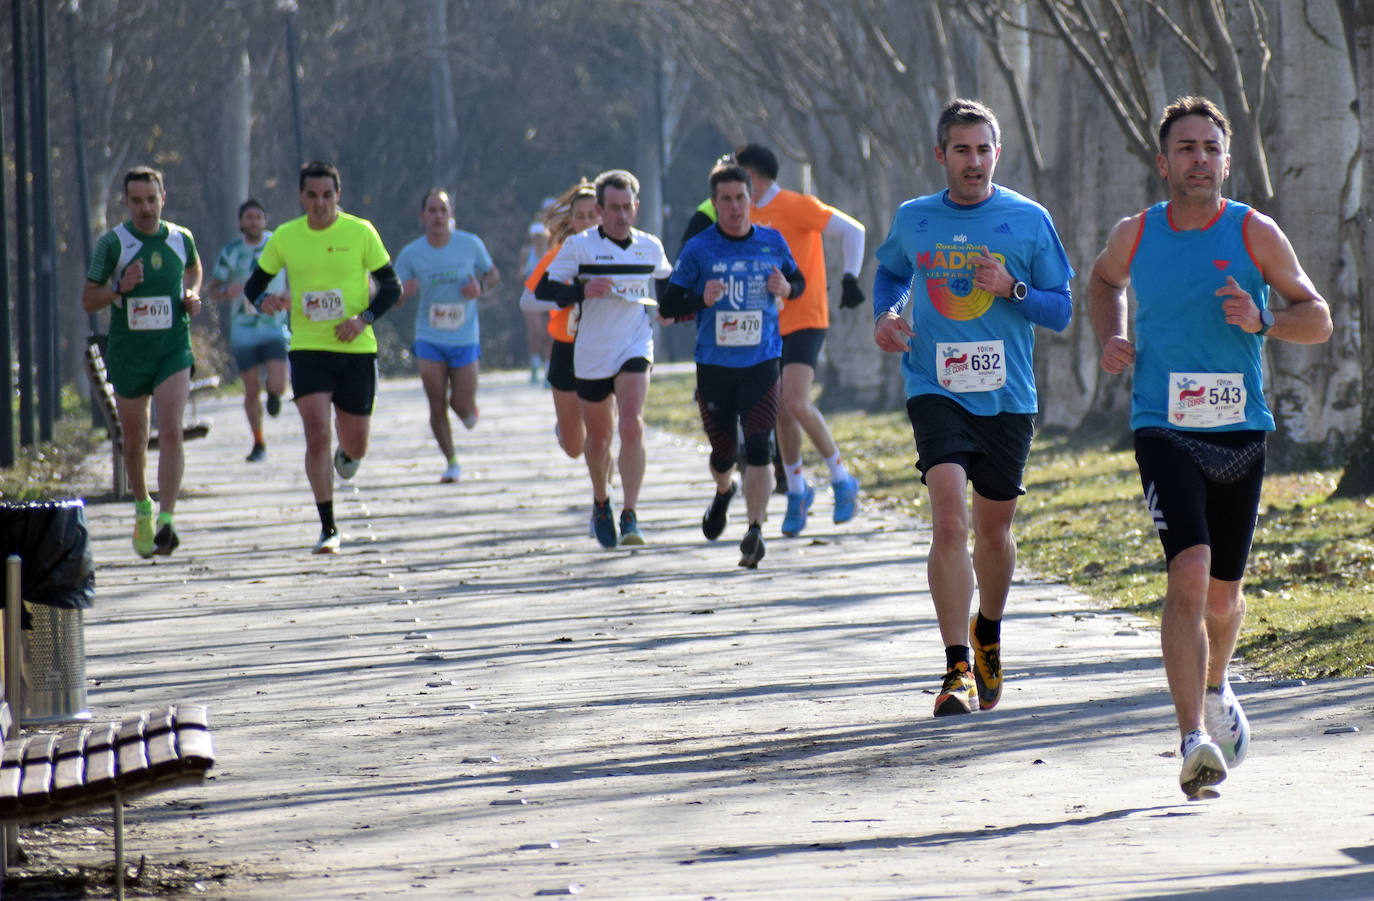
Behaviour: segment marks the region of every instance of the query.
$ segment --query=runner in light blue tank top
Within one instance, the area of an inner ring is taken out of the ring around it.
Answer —
[[[1263,397],[1261,350],[1266,337],[1307,345],[1325,342],[1333,331],[1330,310],[1302,268],[1287,237],[1272,219],[1221,194],[1230,170],[1230,123],[1212,101],[1191,95],[1177,99],[1165,109],[1159,124],[1157,168],[1169,188],[1169,200],[1118,222],[1093,268],[1089,286],[1092,323],[1102,346],[1101,369],[1110,374],[1134,371],[1131,426],[1145,504],[1163,548],[1167,574],[1162,627],[1163,661],[1181,739],[1179,787],[1192,800],[1218,796],[1215,788],[1244,760],[1250,741],[1250,724],[1228,682],[1228,666],[1245,618],[1243,583],[1260,501],[1265,467],[1265,434],[1276,426]],[[1135,292],[1134,329],[1128,316],[1127,287]],[[1274,294],[1284,302],[1278,310],[1269,306]]]
[[[1203,229],[1176,230],[1169,220],[1169,205],[1164,202],[1147,209],[1130,270],[1138,301],[1131,429],[1147,426],[1225,431],[1274,429],[1274,421],[1263,396],[1261,338],[1229,325],[1213,291],[1230,275],[1254,300],[1260,310],[1268,309],[1269,289],[1246,244],[1244,230],[1252,209],[1244,204],[1227,200],[1215,222]]]

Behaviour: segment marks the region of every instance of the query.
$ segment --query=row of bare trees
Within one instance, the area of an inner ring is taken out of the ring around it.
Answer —
[[[81,115],[95,221],[102,228],[118,219],[117,176],[133,162],[153,162],[169,172],[169,216],[193,228],[207,257],[233,235],[233,210],[246,194],[261,196],[278,221],[296,213],[294,174],[301,155],[334,159],[343,169],[345,208],[376,221],[392,251],[418,233],[417,198],[433,183],[455,188],[459,225],[483,235],[506,273],[518,270],[521,239],[538,200],[580,176],[623,165],[645,176],[643,224],[664,233],[671,249],[715,155],[746,139],[768,142],[790,161],[783,178],[862,218],[876,246],[901,200],[942,186],[932,155],[935,112],[951,95],[980,95],[1002,113],[1005,150],[998,180],[1034,196],[1052,211],[1080,274],[1085,274],[1113,222],[1162,196],[1153,165],[1157,113],[1175,95],[1203,92],[1220,100],[1234,124],[1232,193],[1278,217],[1336,312],[1337,335],[1323,348],[1270,347],[1267,361],[1278,420],[1275,457],[1293,463],[1351,459],[1343,491],[1374,491],[1374,313],[1366,305],[1374,246],[1369,211],[1373,199],[1374,9],[1359,0],[845,0],[411,0],[388,5],[351,0],[226,0],[215,5],[158,0],[46,0],[73,35],[52,48],[53,72],[75,71],[72,89],[55,92],[52,113],[65,298],[76,298],[82,273],[69,124]],[[1066,335],[1043,337],[1038,363],[1045,426],[1124,429],[1126,382],[1099,375],[1094,340],[1082,315]],[[890,407],[900,389],[891,360],[873,351],[868,314],[861,309],[836,314],[824,376],[829,402]],[[520,342],[513,302],[483,315],[486,354],[497,363]],[[85,330],[71,302],[70,344],[78,349]]]

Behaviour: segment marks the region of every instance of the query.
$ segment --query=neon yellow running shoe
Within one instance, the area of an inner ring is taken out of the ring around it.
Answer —
[[[970,624],[970,645],[973,651],[974,666],[973,671],[975,679],[980,710],[992,710],[999,702],[1002,691],[1003,680],[1000,659],[1000,642],[985,644],[979,643],[974,627],[978,618],[976,614]]]
[[[149,558],[153,556],[155,551],[154,516],[152,504],[149,500],[145,506],[136,502],[135,506],[136,518],[133,539],[133,546],[136,553],[142,558]]]

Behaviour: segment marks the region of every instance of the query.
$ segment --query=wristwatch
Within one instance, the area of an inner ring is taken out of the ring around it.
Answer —
[[[1017,280],[1013,284],[1011,293],[1009,300],[1014,304],[1018,304],[1026,299],[1028,295],[1028,286],[1025,282]]]
[[[359,317],[368,325],[372,325],[375,321],[376,315],[370,308],[360,312]]]
[[[1266,334],[1271,329],[1274,324],[1275,320],[1273,312],[1267,308],[1259,310],[1259,316],[1261,324],[1260,328],[1256,334],[1262,336]]]

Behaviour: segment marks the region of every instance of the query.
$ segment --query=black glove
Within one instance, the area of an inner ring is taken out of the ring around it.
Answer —
[[[851,309],[865,304],[866,298],[859,284],[857,276],[852,274],[844,274],[842,278],[842,287],[840,303],[841,308]]]

